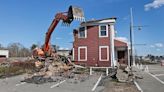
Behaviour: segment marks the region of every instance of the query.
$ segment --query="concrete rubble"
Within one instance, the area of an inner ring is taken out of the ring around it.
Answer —
[[[69,79],[68,83],[77,83],[82,82],[88,79],[89,77],[89,73],[88,69],[84,67],[79,65],[75,65],[75,64],[70,61],[72,60],[66,60],[66,57],[59,58],[53,57],[56,59],[50,60],[51,59],[42,62],[35,59],[27,59],[23,60],[19,59],[13,59],[5,60],[1,63],[0,67],[4,69],[0,69],[2,70],[7,69],[9,70],[14,69],[14,71],[0,71],[0,78],[3,78],[13,76],[16,74],[16,76],[19,72],[19,74],[27,74],[21,82],[24,82],[37,84],[41,84],[49,82],[59,82],[62,80]],[[21,70],[21,73],[18,71]]]
[[[117,75],[116,75],[119,82],[132,82],[137,79],[143,79],[143,76],[137,73],[136,74],[136,70],[135,72],[133,68],[133,70],[131,69],[126,65],[122,65],[118,67],[120,68],[117,69]]]
[[[43,67],[38,67],[40,66],[39,65],[36,67],[40,68],[40,70],[39,71],[29,75],[23,80],[21,81],[24,82],[37,84],[41,84],[49,82],[60,82],[61,80],[70,79],[68,82],[71,83],[77,83],[82,82],[88,79],[89,77],[88,73],[87,71],[86,73],[87,69],[81,66],[73,64],[68,58],[68,61],[66,62],[61,61],[57,60],[52,60],[46,61],[44,65],[46,66]],[[38,63],[36,64],[40,64],[40,65],[41,66],[41,64],[42,63]]]

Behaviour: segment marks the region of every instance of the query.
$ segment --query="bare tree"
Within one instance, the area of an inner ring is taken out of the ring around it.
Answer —
[[[30,56],[31,53],[29,49],[24,47],[22,44],[18,43],[13,43],[9,44],[7,48],[8,48],[9,52],[9,55],[12,57],[23,57]]]
[[[0,44],[0,49],[5,49],[5,46],[4,48],[2,44]]]

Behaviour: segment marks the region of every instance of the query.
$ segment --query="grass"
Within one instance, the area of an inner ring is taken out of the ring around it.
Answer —
[[[13,62],[9,64],[11,65],[9,66],[0,66],[0,78],[11,77],[12,76],[19,75],[25,73],[31,73],[35,71],[36,70],[35,65],[33,62]]]
[[[0,78],[3,78],[12,76],[19,75],[25,73],[25,70],[21,67],[16,66],[14,67],[0,67]]]

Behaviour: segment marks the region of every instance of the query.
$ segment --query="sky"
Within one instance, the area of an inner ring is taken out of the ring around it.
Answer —
[[[105,18],[116,17],[117,21],[115,25],[115,29],[117,32],[117,36],[129,39],[130,13],[130,8],[133,8],[134,26],[144,26],[139,31],[137,27],[134,27],[134,38],[135,50],[137,55],[145,55],[149,54],[158,55],[164,55],[164,0],[0,0],[0,42],[3,46],[7,46],[11,43],[18,42],[28,48],[33,44],[38,44],[40,45],[44,43],[45,38],[45,34],[52,21],[54,17],[57,12],[63,12],[67,11],[68,7],[72,5],[80,7],[84,10],[86,20],[97,19],[101,19]],[[51,44],[55,44],[60,46],[60,48],[71,49],[72,47],[73,38],[72,29],[79,27],[80,22],[74,21],[69,27],[65,26],[60,22],[53,33],[51,39]],[[140,43],[142,45],[136,45]]]

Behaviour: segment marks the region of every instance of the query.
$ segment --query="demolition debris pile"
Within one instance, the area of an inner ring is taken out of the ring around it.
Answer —
[[[53,79],[49,77],[50,78],[45,78],[42,76],[33,76],[30,78],[28,78],[20,82],[24,82],[37,84],[41,84],[49,82],[54,82],[54,80]]]
[[[32,74],[30,74],[27,76],[26,76],[25,80],[22,80],[22,82],[32,83],[37,84],[41,84],[49,82],[56,82],[61,81],[67,79],[72,79],[68,82],[73,83],[75,83],[82,82],[88,79],[89,76],[87,71],[89,70],[85,68],[79,68],[79,65],[78,67],[72,63],[70,62],[72,61],[66,61],[62,59],[57,59],[59,60],[49,60],[45,62],[40,62],[38,61],[34,63],[36,64],[40,64],[36,66],[39,68],[40,68],[39,71]],[[44,67],[40,67],[43,65],[44,65]],[[80,67],[82,67],[81,65]]]
[[[76,65],[70,61],[70,60],[65,57],[61,56],[63,57],[57,57],[59,58],[53,57],[56,59],[51,60],[47,60],[42,62],[35,59],[28,59],[24,60],[10,59],[4,60],[0,65],[0,78],[4,78],[13,76],[23,74],[27,74],[22,82],[32,83],[37,84],[41,84],[49,82],[56,82],[61,81],[67,79],[71,79],[67,82],[74,83],[76,83],[86,81],[89,76],[88,69],[78,65]]]

